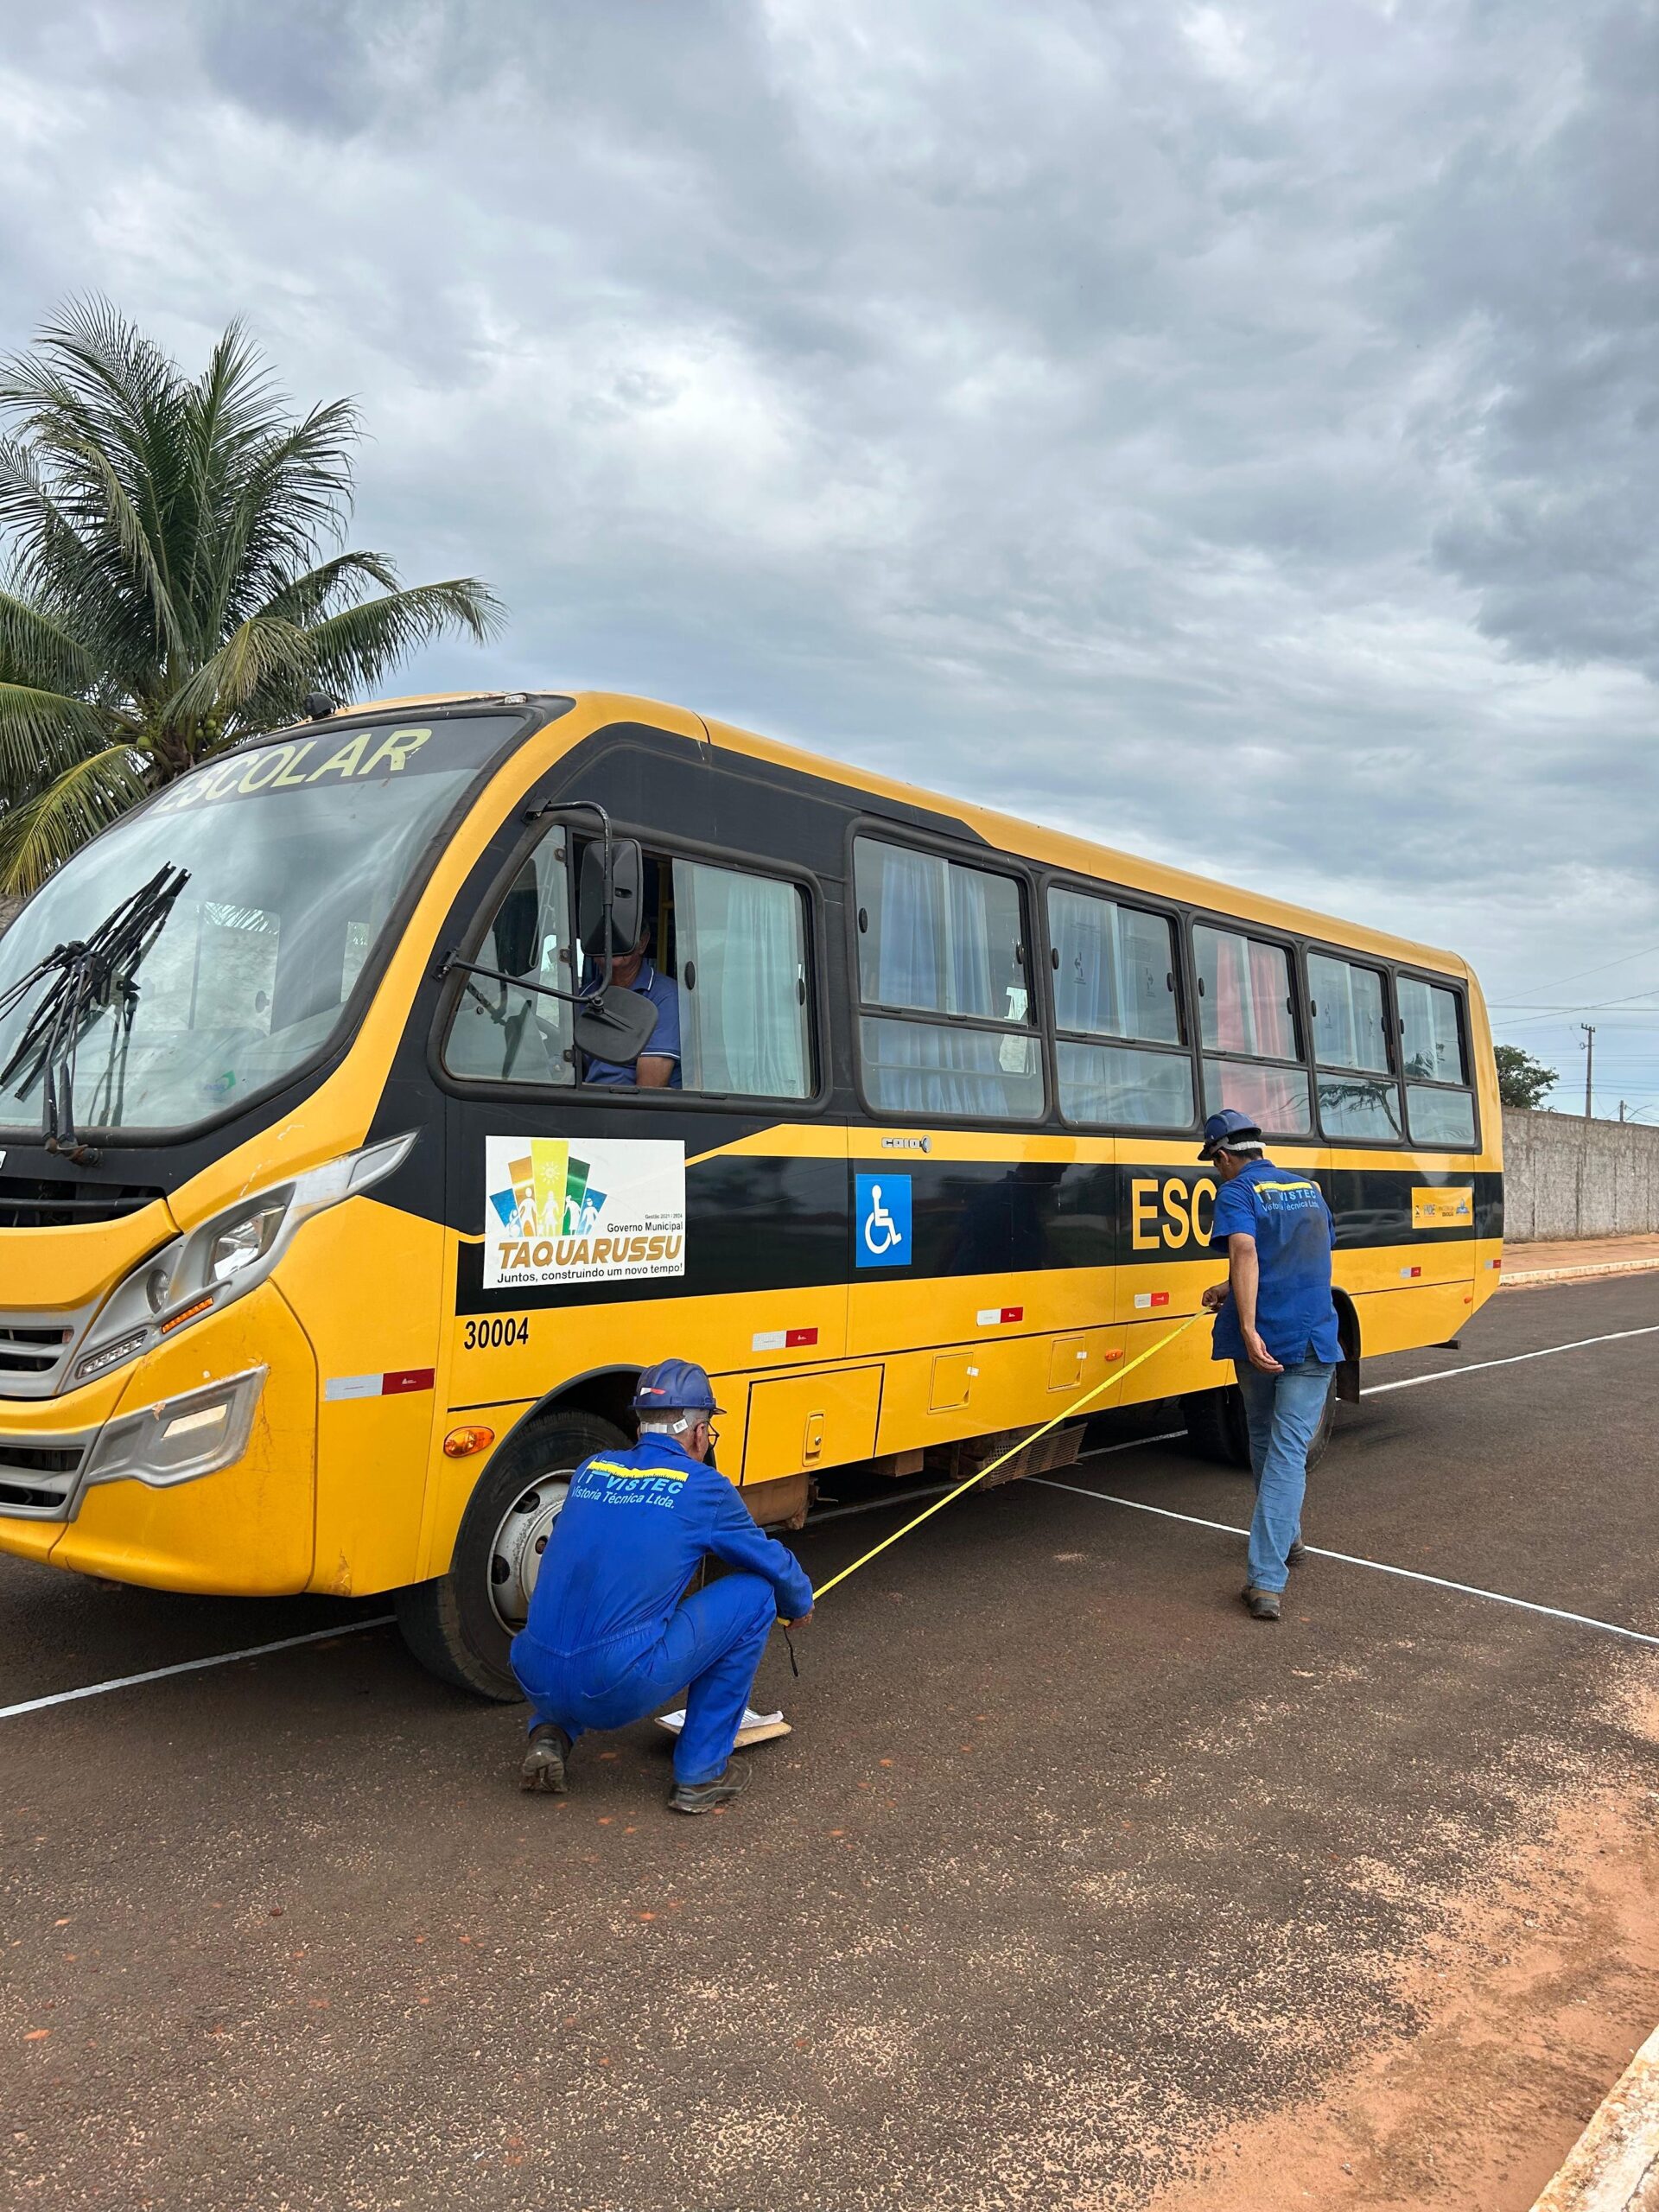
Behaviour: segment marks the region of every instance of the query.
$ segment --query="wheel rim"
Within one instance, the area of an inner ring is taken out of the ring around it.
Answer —
[[[573,1470],[549,1470],[520,1494],[502,1518],[490,1549],[490,1601],[502,1626],[511,1634],[524,1627],[547,1541],[567,1497]]]

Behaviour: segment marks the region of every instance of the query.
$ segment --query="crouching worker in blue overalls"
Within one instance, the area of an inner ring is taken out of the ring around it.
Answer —
[[[775,1620],[792,1625],[811,1615],[811,1584],[788,1549],[760,1532],[732,1484],[706,1461],[717,1436],[709,1421],[718,1408],[703,1369],[672,1359],[644,1372],[632,1401],[641,1432],[633,1449],[593,1456],[577,1470],[543,1557],[525,1625],[512,1643],[512,1665],[536,1713],[520,1776],[524,1789],[563,1793],[569,1753],[584,1731],[619,1729],[647,1716],[688,1688],[685,1720],[676,1745],[671,1807],[685,1814],[704,1814],[737,1796],[750,1777],[731,1757],[760,1658]],[[683,1599],[691,1574],[710,1554],[736,1571]]]

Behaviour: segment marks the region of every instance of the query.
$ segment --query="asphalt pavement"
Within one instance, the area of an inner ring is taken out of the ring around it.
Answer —
[[[666,1740],[651,1724],[581,1747],[568,1800],[522,1799],[514,1784],[522,1716],[471,1702],[425,1678],[367,1604],[208,1602],[113,1588],[0,1560],[0,1706],[323,1629],[351,1633],[0,1720],[0,2171],[10,2202],[54,2208],[548,2208],[550,2212],[842,2212],[924,2205],[959,2212],[1145,2202],[1225,2126],[1313,2095],[1375,2037],[1414,2025],[1398,1970],[1543,1801],[1593,1778],[1653,1785],[1653,1751],[1628,1726],[1632,1673],[1659,1686],[1659,1650],[1485,1599],[1317,1557],[1296,1572],[1283,1624],[1255,1624],[1242,1610],[1239,1538],[1103,1501],[1107,1494],[1214,1523],[1248,1518],[1249,1482],[1108,1421],[1063,1487],[1020,1482],[953,1504],[833,1594],[798,1642],[798,1682],[777,1643],[759,1686],[795,1723],[734,1808],[696,1822],[668,1813]],[[1308,1541],[1659,1636],[1654,1387],[1659,1277],[1643,1275],[1506,1293],[1447,1351],[1376,1362],[1366,1384],[1440,1376],[1349,1408],[1309,1496]],[[893,1525],[880,1510],[807,1529],[798,1549],[820,1581]]]

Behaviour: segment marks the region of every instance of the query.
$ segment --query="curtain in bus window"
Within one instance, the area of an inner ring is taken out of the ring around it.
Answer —
[[[1029,994],[1020,956],[1020,912],[1019,886],[1009,879],[950,864],[938,857],[861,838],[855,849],[855,894],[864,921],[859,934],[861,995],[866,1002],[980,1020],[1026,1022],[1029,1018]]]
[[[1312,1126],[1308,1079],[1305,1071],[1268,1067],[1245,1062],[1206,1058],[1204,1064],[1205,1103],[1206,1116],[1227,1106],[1248,1114],[1265,1133],[1285,1135],[1310,1134]]]
[[[861,995],[868,1002],[930,1011],[946,1011],[945,965],[947,898],[945,863],[936,856],[860,839],[855,848],[855,893],[868,925],[859,936]]]
[[[1406,1075],[1425,1080],[1460,1085],[1467,1082],[1454,993],[1404,976],[1398,981],[1398,994]]]
[[[1059,1029],[1111,1036],[1124,1034],[1118,984],[1118,911],[1113,902],[1058,889],[1049,894],[1051,931],[1058,962],[1055,975],[1056,1024]]]
[[[1189,1128],[1193,1119],[1192,1077],[1190,1062],[1181,1056],[1112,1046],[1084,1045],[1060,1040],[1057,1047],[1060,1102],[1063,1116],[1074,1123],[1116,1127]]]
[[[1298,1057],[1289,1002],[1291,990],[1288,959],[1283,948],[1201,925],[1194,933],[1201,991],[1201,1032],[1205,1047],[1266,1058],[1292,1059]]]
[[[674,878],[684,1088],[763,1097],[803,1097],[809,1092],[804,938],[800,894],[793,885],[717,868],[676,862]]]
[[[992,1120],[1032,1120],[1042,1114],[1044,1086],[1036,1039],[1030,1037],[867,1016],[861,1021],[861,1052],[866,1095],[874,1110]]]
[[[1383,1010],[1382,979],[1376,971],[1325,956],[1312,954],[1308,964],[1310,994],[1313,1005],[1315,1058],[1319,1066],[1387,1074],[1390,1069]]]
[[[1049,894],[1050,931],[1058,963],[1055,972],[1056,1020],[1058,1029],[1153,1042],[1180,1041],[1172,979],[1174,964],[1170,925],[1166,918],[1088,894],[1057,889]]]

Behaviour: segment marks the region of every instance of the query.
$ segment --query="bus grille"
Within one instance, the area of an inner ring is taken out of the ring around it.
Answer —
[[[80,1476],[92,1440],[87,1435],[63,1436],[48,1443],[0,1435],[0,1517],[66,1520],[71,1517]]]
[[[164,1191],[152,1187],[0,1175],[0,1230],[54,1228],[119,1220],[164,1198]]]
[[[0,1311],[0,1400],[51,1396],[67,1386],[69,1365],[99,1302],[95,1300],[80,1308],[51,1313],[25,1310]]]

